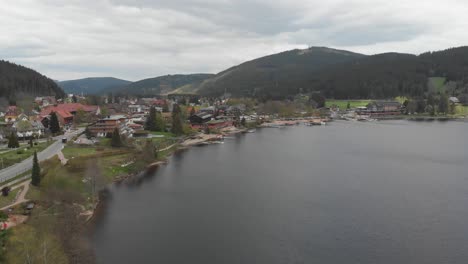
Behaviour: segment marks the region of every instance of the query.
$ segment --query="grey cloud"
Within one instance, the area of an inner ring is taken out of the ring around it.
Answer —
[[[329,0],[325,1],[305,0],[171,0],[72,0],[68,1],[54,0],[35,1],[15,0],[6,5],[0,5],[0,56],[33,68],[55,79],[63,79],[105,75],[111,75],[132,80],[173,73],[208,72],[214,73],[247,60],[294,48],[302,48],[312,45],[328,46],[366,53],[385,51],[416,52],[445,48],[457,44],[466,44],[468,37],[463,31],[468,25],[463,16],[468,10],[468,4],[455,0],[449,0],[443,6],[434,0],[427,0],[423,7],[417,1],[395,0],[391,1],[377,0]]]

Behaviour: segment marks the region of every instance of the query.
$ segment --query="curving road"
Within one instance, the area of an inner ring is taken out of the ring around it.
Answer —
[[[83,132],[85,129],[81,128],[72,132],[68,132],[61,136],[53,138],[57,140],[47,148],[42,151],[38,153],[38,157],[39,161],[42,161],[50,158],[56,155],[63,147],[62,138],[66,137],[68,140],[74,136]],[[6,168],[0,171],[0,182],[4,182],[13,178],[20,174],[32,169],[32,157],[31,157],[21,162]]]

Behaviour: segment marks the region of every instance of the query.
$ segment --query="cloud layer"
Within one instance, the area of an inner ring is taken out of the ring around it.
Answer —
[[[0,5],[0,58],[31,67],[52,78],[61,80],[94,76],[112,76],[133,80],[175,73],[218,72],[236,64],[258,57],[290,49],[311,46],[327,46],[370,54],[391,51],[414,53],[441,49],[468,44],[468,35],[464,32],[468,25],[468,21],[464,17],[468,10],[468,4],[462,0],[447,0],[443,2],[431,0],[421,1],[393,0],[329,0],[325,1],[307,0],[90,0],[16,0]]]

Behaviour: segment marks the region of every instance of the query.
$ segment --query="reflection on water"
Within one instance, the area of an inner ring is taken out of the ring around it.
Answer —
[[[468,124],[457,122],[422,122],[388,121],[371,123],[337,122],[325,127],[292,127],[285,129],[265,129],[228,139],[222,144],[192,148],[174,155],[168,165],[163,166],[152,175],[143,175],[131,183],[110,187],[111,194],[97,222],[94,241],[99,263],[336,263],[465,263],[468,258],[468,237],[465,233],[468,228],[468,143],[465,139],[468,132]]]

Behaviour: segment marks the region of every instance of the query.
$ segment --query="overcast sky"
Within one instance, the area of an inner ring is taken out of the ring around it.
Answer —
[[[100,76],[111,76],[132,80],[177,73],[216,73],[229,67],[254,58],[295,48],[306,48],[310,46],[326,46],[369,54],[391,51],[414,53],[444,49],[468,44],[468,18],[468,2],[464,0],[390,0],[179,0],[0,0],[0,58],[30,67],[54,79],[61,80]]]

